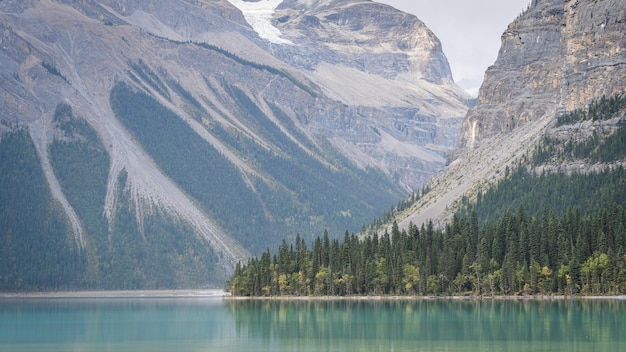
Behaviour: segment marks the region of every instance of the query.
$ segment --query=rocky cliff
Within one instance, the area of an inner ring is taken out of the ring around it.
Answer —
[[[623,119],[618,118],[607,122],[583,123],[575,127],[570,126],[553,128],[558,116],[575,109],[582,108],[604,96],[608,97],[625,93],[626,87],[626,0],[534,0],[526,11],[510,24],[502,36],[502,45],[496,62],[487,70],[476,106],[470,109],[463,123],[458,149],[446,170],[430,184],[432,190],[398,218],[400,226],[406,228],[410,222],[417,224],[432,220],[441,227],[448,220],[462,196],[472,198],[487,186],[505,175],[506,168],[530,154],[533,148],[544,136],[562,134],[564,129],[570,138],[582,138],[579,129],[614,131]],[[589,166],[582,162],[567,165],[547,164],[544,169],[572,172],[602,169],[602,165]]]
[[[429,29],[415,16],[398,11],[389,6],[369,1],[333,0],[300,1],[286,0],[277,6],[271,20],[280,34],[283,45],[273,45],[271,50],[274,55],[290,65],[297,68],[320,87],[325,95],[348,106],[358,107],[358,118],[350,120],[343,118],[339,126],[335,117],[310,121],[310,128],[327,138],[359,164],[376,166],[391,171],[407,187],[413,189],[420,187],[439,171],[445,162],[441,157],[456,145],[461,122],[467,108],[468,95],[453,82],[449,66],[439,41]]]
[[[466,94],[451,81],[449,69],[437,39],[417,18],[369,1],[114,0],[0,1],[0,149],[1,189],[12,191],[0,194],[0,288],[73,287],[103,288],[186,287],[218,283],[232,270],[234,263],[298,233],[308,238],[327,228],[333,235],[355,230],[445,167],[445,153],[455,145],[465,107]],[[44,256],[33,248],[48,247],[51,241],[60,248]],[[43,204],[36,217],[28,212],[32,203]]]
[[[369,1],[328,0],[306,1],[283,1],[274,16],[277,28],[292,45],[283,45],[273,50],[276,56],[300,69],[331,98],[350,106],[358,106],[359,119],[344,122],[344,126],[334,126],[323,120],[313,123],[314,129],[327,137],[339,148],[348,152],[351,158],[365,165],[373,165],[392,170],[404,184],[413,189],[420,187],[441,170],[442,156],[457,143],[458,129],[467,106],[468,95],[453,83],[449,66],[439,41],[429,29],[416,17],[396,10],[389,6]]]
[[[463,124],[459,148],[471,148],[482,140],[501,133],[514,131],[517,127],[546,118],[551,119],[558,113],[583,107],[596,98],[623,92],[626,79],[626,43],[623,36],[626,31],[626,2],[622,0],[534,0],[526,12],[513,22],[502,35],[502,45],[496,62],[485,72],[485,79],[480,91],[477,106],[469,111]]]

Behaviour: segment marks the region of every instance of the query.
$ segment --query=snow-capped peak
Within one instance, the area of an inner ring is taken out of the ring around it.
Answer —
[[[262,0],[255,2],[249,2],[241,0],[227,0],[233,5],[239,9],[243,13],[244,17],[248,23],[258,34],[262,38],[277,44],[293,44],[292,42],[286,39],[282,38],[282,34],[279,29],[272,25],[271,21],[276,9],[284,0]]]

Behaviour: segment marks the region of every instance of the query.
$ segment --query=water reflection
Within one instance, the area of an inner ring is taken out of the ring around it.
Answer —
[[[456,301],[452,300],[382,301],[347,300],[325,301],[235,301],[216,299],[159,298],[114,299],[0,299],[0,351],[274,351],[548,351],[626,351],[626,301],[514,301],[510,300]]]
[[[371,351],[380,350],[439,350],[452,351],[479,350],[532,351],[545,350],[568,351],[609,351],[626,350],[626,303],[622,301],[583,301],[475,300],[361,301],[339,300],[335,301],[235,301],[227,302],[233,314],[238,335],[244,335],[262,341],[278,343],[287,351],[290,346],[303,351],[302,346],[317,344],[317,350],[341,350],[338,346],[349,346],[351,350]]]
[[[119,298],[121,299],[24,299],[0,300],[0,350],[49,351],[162,351],[171,350],[175,347],[183,347],[178,351],[192,350],[186,348],[194,345],[202,347],[194,350],[204,350],[232,333],[232,316],[225,310],[220,298],[208,299],[182,299]]]

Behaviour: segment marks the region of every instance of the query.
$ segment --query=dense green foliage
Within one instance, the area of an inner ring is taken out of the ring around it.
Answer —
[[[198,238],[191,227],[160,211],[153,213],[141,214],[141,220],[138,219],[130,197],[130,193],[124,190],[126,182],[126,175],[123,171],[119,178],[118,205],[114,225],[107,243],[108,251],[104,253],[106,260],[100,276],[102,282],[101,286],[120,289],[134,289],[193,288],[203,285],[215,284],[220,279],[216,269],[217,257],[208,244]]]
[[[399,231],[396,225],[391,234],[369,236],[361,239],[346,232],[343,242],[330,240],[327,233],[317,238],[309,250],[302,239],[297,238],[295,246],[283,243],[273,257],[268,249],[260,258],[251,258],[246,265],[237,264],[234,277],[228,284],[232,294],[237,296],[304,295],[350,295],[395,294],[399,295],[518,294],[620,294],[626,292],[626,213],[623,207],[617,205],[590,216],[581,216],[577,210],[571,209],[561,218],[546,210],[541,217],[529,217],[523,208],[504,214],[499,221],[479,227],[479,220],[474,214],[469,218],[457,216],[444,230],[434,230],[432,224],[418,226],[411,225],[408,231]]]
[[[112,90],[110,99],[114,110],[118,118],[132,133],[163,170],[191,196],[199,201],[201,205],[217,219],[222,221],[222,226],[231,231],[245,246],[251,246],[253,225],[263,228],[267,226],[260,201],[246,184],[236,167],[232,164],[212,146],[193,131],[194,130],[176,115],[152,98],[142,93],[132,91],[127,85],[119,84]]]
[[[569,138],[564,140],[551,136],[545,136],[542,141],[534,149],[530,159],[533,166],[551,162],[555,163],[581,160],[590,163],[600,162],[605,163],[626,158],[626,126],[623,119],[626,115],[626,96],[618,95],[610,98],[603,97],[589,105],[588,109],[579,109],[557,116],[557,126],[570,125],[569,130],[571,134],[587,127],[576,124],[585,120],[603,121],[615,118],[621,118],[617,125],[616,131],[608,135],[600,135],[600,130],[604,132],[605,128],[595,129],[590,137],[580,140]]]
[[[83,120],[74,117],[70,106],[59,104],[53,120],[64,133],[64,140],[58,139],[54,140],[49,147],[50,160],[57,178],[66,197],[81,219],[86,231],[94,238],[96,247],[100,246],[102,251],[106,246],[106,240],[108,232],[108,223],[103,213],[110,162],[108,154],[102,145],[95,131]]]
[[[413,192],[408,198],[399,201],[396,205],[392,207],[388,210],[383,212],[382,215],[377,218],[367,225],[363,225],[362,232],[366,234],[372,234],[376,232],[384,226],[393,222],[397,215],[401,213],[405,210],[409,208],[418,201],[419,201],[422,196],[428,193],[430,189],[429,186],[424,186],[421,190],[417,192]]]
[[[626,158],[626,125],[622,124],[615,132],[608,136],[602,137],[595,131],[589,138],[578,141],[572,140],[562,141],[554,137],[545,136],[542,141],[534,149],[531,160],[534,165],[539,165],[551,162],[571,162],[577,160],[587,161],[591,163],[598,162],[606,163]]]
[[[520,165],[512,171],[507,170],[506,176],[484,192],[478,195],[477,200],[471,204],[468,198],[463,200],[462,214],[468,216],[473,208],[484,221],[495,221],[508,209],[515,209],[522,205],[532,216],[539,216],[541,211],[546,207],[559,216],[564,214],[569,207],[576,207],[586,214],[596,213],[610,204],[626,204],[626,176],[623,168],[616,168],[611,171],[607,170],[595,173],[566,175],[558,172],[535,174],[534,167],[547,163],[582,162],[587,164],[608,163],[626,159],[626,126],[621,125],[611,135],[600,137],[597,133],[585,140],[577,141],[568,138],[563,140],[547,136],[536,146],[528,159],[529,166],[523,166],[528,160],[521,160]],[[626,96],[616,96],[609,99],[604,97],[593,103],[586,109],[578,109],[558,118],[572,124],[582,119],[595,120],[605,120],[622,116],[626,102]]]
[[[623,122],[626,114],[626,96],[618,95],[610,98],[603,97],[589,105],[588,109],[579,109],[560,115],[557,119],[557,126],[570,125],[570,133],[589,127],[576,125],[577,123],[588,120],[601,121],[617,118],[621,118],[617,126],[617,130],[607,136],[598,134],[605,128],[594,130],[590,137],[580,140],[570,139],[562,140],[556,137],[546,136],[534,149],[530,161],[535,165],[540,165],[544,163],[583,160],[590,163],[597,162],[611,162],[626,158],[626,127]]]
[[[572,124],[587,120],[591,120],[595,121],[600,120],[607,120],[616,117],[617,114],[626,112],[626,96],[622,95],[616,95],[609,98],[604,96],[590,104],[587,109],[578,109],[557,116],[557,121],[556,126]]]
[[[508,173],[509,175],[479,194],[475,202],[470,202],[468,198],[463,198],[463,205],[458,213],[467,217],[474,211],[478,214],[480,219],[485,222],[497,221],[507,210],[514,210],[522,206],[532,216],[540,216],[545,208],[549,209],[558,216],[563,215],[571,207],[577,207],[584,214],[596,213],[612,204],[626,204],[626,169],[619,167],[612,171],[606,170],[598,173],[584,174],[544,173],[536,176],[525,167],[521,166]]]
[[[0,142],[0,290],[6,291],[13,290],[66,289],[77,287],[83,274],[85,257],[78,249],[74,241],[73,236],[60,207],[53,198],[48,188],[35,147],[28,133],[22,130],[2,135]]]

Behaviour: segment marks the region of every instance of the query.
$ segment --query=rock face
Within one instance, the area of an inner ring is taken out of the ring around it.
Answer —
[[[363,165],[372,165],[391,170],[405,186],[415,189],[425,183],[440,170],[445,152],[456,145],[459,125],[467,108],[468,95],[453,83],[451,72],[439,41],[429,29],[416,17],[396,10],[389,6],[369,1],[339,0],[323,0],[307,1],[287,0],[278,6],[273,20],[281,35],[293,45],[281,45],[272,52],[282,60],[301,70],[331,98],[349,106],[358,107],[359,118],[337,126],[330,120],[311,121],[311,126],[317,133],[326,136],[340,149],[348,151],[352,159]]]
[[[453,213],[458,200],[464,196],[471,198],[487,186],[504,175],[507,167],[524,157],[546,135],[559,134],[559,129],[552,129],[558,114],[587,106],[591,102],[604,96],[608,97],[626,92],[626,0],[534,0],[528,9],[509,26],[502,36],[502,44],[496,63],[488,69],[478,97],[477,105],[469,110],[463,124],[458,148],[445,171],[430,184],[431,191],[404,214],[398,222],[401,228],[407,228],[410,223],[419,224],[432,220],[436,226],[443,226]],[[595,168],[577,164],[575,165],[551,165],[549,170],[589,172]],[[609,130],[608,126],[581,125],[576,128],[598,128]],[[619,119],[609,123],[616,124],[622,123]],[[572,130],[567,127],[571,138]]]
[[[43,241],[38,231],[31,240],[15,229],[29,226],[26,215],[5,202],[0,210],[0,256],[11,261],[0,261],[0,276],[14,278],[7,285],[39,286],[32,273],[44,272],[52,259],[71,281],[56,282],[55,287],[120,288],[186,287],[221,283],[237,261],[276,245],[284,236],[317,236],[325,227],[334,235],[357,229],[403,197],[409,189],[418,188],[445,166],[445,153],[454,147],[466,108],[466,94],[454,84],[438,40],[417,18],[369,1],[120,0],[0,1],[0,136],[1,167],[14,168],[23,156],[8,144],[12,139],[33,147],[29,156],[37,159],[49,193],[49,214],[38,222],[40,228],[59,223],[67,224],[67,253],[36,261],[39,253],[26,253],[30,241]],[[7,188],[30,187],[27,179],[0,177]],[[38,264],[18,272],[23,260]]]
[[[414,78],[422,78],[429,82],[437,84],[453,82],[449,66],[442,51],[440,42],[428,28],[415,16],[398,11],[386,5],[363,1],[329,0],[306,1],[288,0],[282,3],[275,15],[277,26],[283,34],[294,46],[283,47],[285,52],[278,54],[294,65],[303,67],[310,71],[315,71],[318,65],[322,63],[351,67],[360,71],[378,75],[388,78],[395,78],[403,74],[409,74]]]
[[[626,1],[622,0],[534,0],[526,12],[513,22],[502,36],[502,45],[496,63],[488,69],[480,91],[477,105],[469,111],[463,124],[459,148],[471,148],[482,140],[503,132],[511,132],[521,125],[544,118],[553,118],[556,113],[583,107],[602,95],[610,96],[624,91],[626,72]]]

